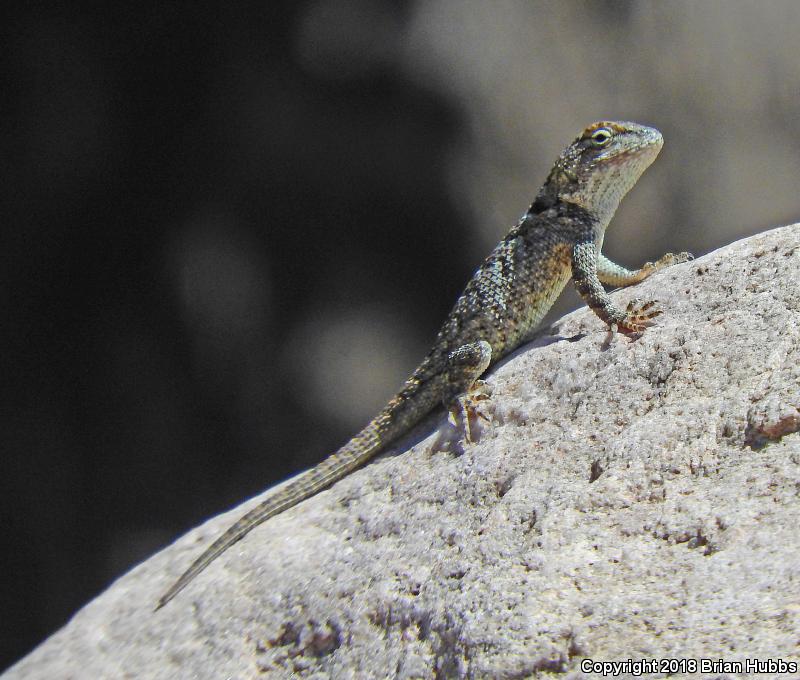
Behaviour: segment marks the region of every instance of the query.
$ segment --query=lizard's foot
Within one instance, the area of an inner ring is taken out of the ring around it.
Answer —
[[[636,300],[631,300],[626,307],[624,318],[615,324],[622,332],[636,333],[640,333],[653,324],[652,319],[662,314],[662,310],[656,308],[657,300],[643,302]]]
[[[478,379],[472,384],[467,393],[467,398],[472,402],[477,402],[486,400],[490,398],[493,392],[492,386],[484,380]]]
[[[685,252],[675,254],[673,253],[668,253],[664,255],[655,262],[646,262],[641,269],[647,271],[647,276],[661,269],[692,260],[694,257],[691,253]]]
[[[472,423],[479,417],[485,417],[476,410],[477,403],[487,398],[490,393],[485,382],[477,379],[487,368],[491,360],[492,349],[488,342],[481,340],[460,347],[449,354],[445,364],[445,374],[447,385],[443,400],[450,414],[450,422],[455,425],[462,421],[466,442],[474,443]]]
[[[474,443],[476,440],[473,434],[473,422],[477,424],[479,419],[486,423],[490,423],[490,419],[486,414],[479,410],[480,403],[489,399],[493,392],[493,387],[483,380],[476,380],[470,388],[464,398],[463,406],[465,415],[465,436],[468,443]]]
[[[463,428],[464,439],[469,445],[474,443],[479,440],[475,435],[480,435],[480,428],[475,429],[479,419],[487,423],[491,421],[485,414],[478,410],[479,403],[489,398],[489,394],[482,391],[474,394],[471,393],[458,398],[449,406],[449,422],[457,428],[460,422]]]

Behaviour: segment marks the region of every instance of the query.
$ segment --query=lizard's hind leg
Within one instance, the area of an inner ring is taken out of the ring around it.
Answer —
[[[485,382],[479,379],[491,363],[492,349],[488,342],[482,340],[464,345],[448,354],[443,373],[445,384],[443,403],[450,413],[451,420],[455,425],[460,417],[463,423],[465,439],[470,444],[474,441],[471,422],[477,416],[476,403],[490,397],[490,392]]]

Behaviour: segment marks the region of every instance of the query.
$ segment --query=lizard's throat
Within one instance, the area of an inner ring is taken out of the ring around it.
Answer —
[[[564,196],[564,200],[577,204],[592,215],[604,228],[608,225],[623,198],[634,185],[650,163],[650,158],[646,162],[634,164],[622,164],[618,166],[606,168],[601,172],[593,172],[584,177],[578,188],[569,195]]]

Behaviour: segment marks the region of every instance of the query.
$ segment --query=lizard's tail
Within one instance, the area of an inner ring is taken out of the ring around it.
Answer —
[[[260,523],[286,510],[329,486],[369,460],[387,444],[386,410],[349,442],[314,468],[306,472],[270,496],[240,519],[211,544],[161,597],[155,609],[160,609],[182,590],[215,559]]]

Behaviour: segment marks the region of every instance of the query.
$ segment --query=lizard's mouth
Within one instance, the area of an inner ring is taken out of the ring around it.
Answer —
[[[617,150],[616,153],[610,153],[605,157],[601,156],[597,159],[602,162],[615,167],[627,164],[634,161],[645,160],[651,162],[657,156],[664,142],[659,139],[652,142],[642,144],[638,146],[621,151]]]

